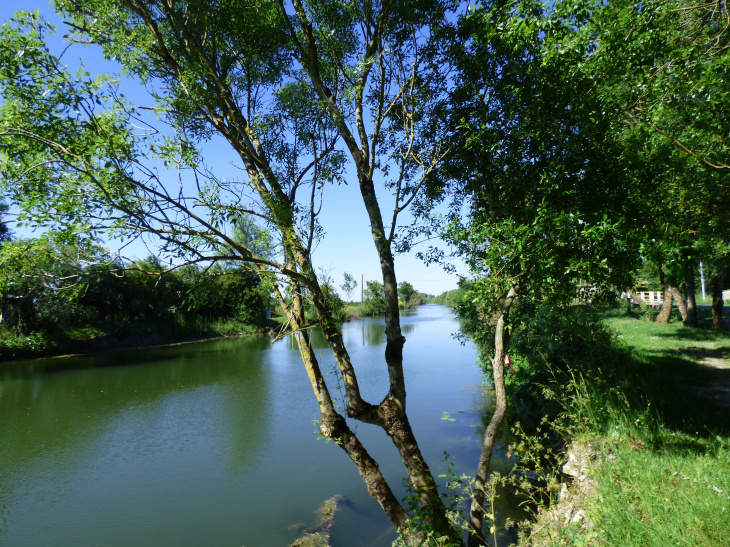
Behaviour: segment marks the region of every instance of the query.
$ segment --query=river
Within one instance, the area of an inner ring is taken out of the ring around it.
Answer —
[[[389,547],[396,535],[377,503],[370,498],[354,464],[336,444],[317,439],[318,407],[291,335],[271,346],[269,337],[257,336],[84,356],[0,363],[0,545],[7,547],[203,547],[287,547],[298,535],[288,527],[298,523],[314,526],[317,505],[335,494],[345,494],[349,500],[336,515],[332,536],[332,546]],[[459,326],[448,307],[425,305],[403,314],[404,358],[409,417],[423,453],[435,474],[444,473],[443,452],[449,451],[457,473],[474,473],[479,454],[480,430],[493,401],[483,388],[474,348],[452,338]],[[388,382],[383,356],[385,341],[383,318],[363,318],[343,325],[344,340],[350,352],[365,400],[379,402],[387,392]],[[400,497],[406,494],[401,484],[404,473],[397,451],[381,429],[359,423],[356,432]],[[310,331],[323,371],[331,370],[335,362],[321,333]],[[502,502],[499,519],[517,516],[514,505]],[[493,468],[506,471],[508,463],[500,446]],[[335,387],[334,374],[327,379]]]

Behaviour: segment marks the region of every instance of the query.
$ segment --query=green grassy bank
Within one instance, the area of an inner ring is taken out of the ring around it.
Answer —
[[[588,495],[569,497],[573,513],[581,509],[585,513],[573,523],[565,523],[566,518],[554,518],[558,506],[558,488],[552,490],[553,512],[544,511],[527,542],[532,545],[585,545],[627,547],[660,547],[681,545],[725,547],[730,540],[730,331],[712,331],[710,310],[700,310],[700,329],[688,329],[676,320],[666,326],[647,321],[643,315],[616,310],[588,311],[589,317],[615,330],[614,346],[624,352],[622,360],[612,363],[612,356],[607,354],[605,375],[576,370],[572,381],[557,394],[566,411],[554,425],[576,446],[589,446],[591,455],[587,465],[587,478],[571,488],[589,491]]]

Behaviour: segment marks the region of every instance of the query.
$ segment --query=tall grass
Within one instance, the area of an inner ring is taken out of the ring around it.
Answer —
[[[596,459],[591,471],[596,489],[584,506],[590,526],[566,526],[536,535],[532,539],[537,545],[593,545],[624,547],[660,547],[680,545],[718,547],[730,545],[730,441],[728,434],[729,418],[727,408],[712,401],[702,387],[720,379],[727,382],[730,370],[715,369],[702,362],[707,353],[689,351],[697,347],[716,356],[730,358],[730,333],[685,329],[679,325],[660,326],[613,311],[588,313],[594,321],[612,325],[617,331],[610,347],[604,348],[606,367],[575,367],[552,374],[554,380],[544,386],[547,397],[557,400],[565,410],[552,422],[555,429],[579,444],[591,444]],[[626,358],[615,359],[614,350]]]

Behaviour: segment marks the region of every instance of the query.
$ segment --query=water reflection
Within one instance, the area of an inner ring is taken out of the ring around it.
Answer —
[[[273,394],[266,364],[256,357],[261,350],[269,350],[265,337],[166,348],[143,353],[129,351],[111,355],[18,363],[2,369],[0,399],[0,447],[0,514],[4,516],[0,529],[0,545],[7,534],[13,539],[26,538],[27,530],[19,536],[12,534],[11,523],[17,526],[27,518],[60,510],[70,488],[84,492],[94,500],[102,494],[93,483],[103,483],[103,489],[115,492],[117,506],[136,503],[140,491],[148,495],[150,486],[136,484],[135,476],[153,484],[163,477],[188,478],[201,462],[219,462],[236,475],[257,470],[270,437]],[[196,487],[186,493],[194,496]],[[35,544],[27,541],[13,544]]]
[[[296,535],[286,527],[298,522],[314,525],[314,510],[325,498],[345,493],[353,503],[338,514],[333,534],[333,546],[388,547],[395,533],[377,503],[370,498],[352,462],[337,445],[318,440],[313,422],[319,412],[294,341],[289,335],[272,346],[268,337],[255,337],[73,358],[20,362],[0,367],[0,545],[108,546],[193,547],[201,545],[262,547],[290,545]],[[458,473],[473,473],[479,455],[480,431],[491,412],[494,400],[477,387],[482,381],[471,346],[462,346],[450,337],[459,327],[447,309],[439,306],[424,306],[402,317],[407,340],[404,350],[404,368],[408,389],[409,417],[424,456],[437,474],[442,472],[443,450],[451,452]],[[343,337],[352,357],[364,398],[380,402],[389,388],[383,357],[385,338],[383,318],[367,318],[342,325]],[[403,473],[401,458],[381,429],[359,423],[358,434],[401,499],[405,493],[400,486]],[[324,373],[337,366],[321,332],[313,328],[309,332]],[[499,517],[514,516],[514,507],[502,506]],[[443,412],[449,412],[455,421],[442,421]],[[333,375],[326,378],[333,389]]]

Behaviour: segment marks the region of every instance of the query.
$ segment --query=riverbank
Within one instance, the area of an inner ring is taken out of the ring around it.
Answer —
[[[118,321],[97,321],[66,330],[59,328],[52,332],[42,331],[20,336],[7,332],[0,336],[0,362],[13,360],[99,353],[121,349],[146,348],[184,343],[192,343],[234,337],[269,334],[287,326],[287,319],[282,309],[277,307],[263,325],[252,325],[232,319],[213,319],[202,317],[171,316],[168,320],[160,321],[130,320]],[[361,305],[348,305],[345,311],[347,321],[355,320],[365,316]]]
[[[730,332],[712,330],[710,313],[700,309],[700,329],[685,329],[679,321],[663,326],[616,310],[590,313],[594,319],[616,330],[618,343],[629,347],[631,358],[621,381],[603,383],[579,374],[565,394],[566,419],[560,425],[572,442],[555,468],[548,472],[557,485],[550,493],[553,503],[540,511],[523,544],[537,546],[590,545],[632,547],[661,547],[668,545],[725,546],[730,532],[730,410]]]
[[[77,355],[106,352],[116,350],[190,343],[224,338],[264,334],[281,325],[276,319],[268,319],[264,325],[252,325],[234,320],[216,320],[200,317],[172,317],[165,321],[97,321],[69,330],[58,329],[53,332],[42,331],[33,333],[28,336],[18,336],[7,333],[0,341],[0,362],[21,359]]]

